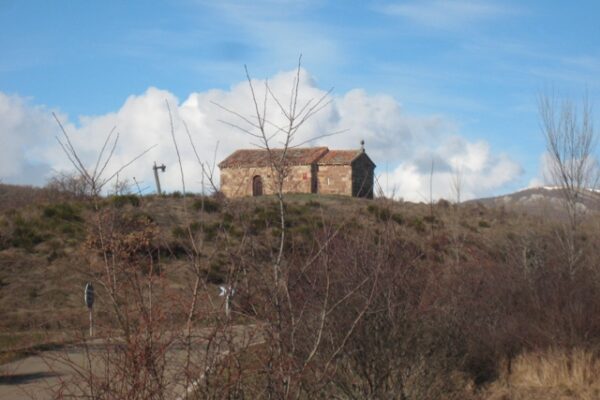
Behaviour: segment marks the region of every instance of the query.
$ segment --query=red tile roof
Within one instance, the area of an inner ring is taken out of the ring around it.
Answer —
[[[362,150],[331,150],[321,158],[318,162],[319,165],[348,165],[352,163],[356,158],[362,154]]]
[[[262,149],[241,149],[233,153],[219,164],[219,168],[242,167],[266,167],[271,165],[269,151]],[[309,165],[318,161],[329,151],[327,147],[313,147],[311,148],[291,148],[287,150],[286,159],[287,165]],[[283,149],[271,149],[271,156],[277,160],[281,157]]]

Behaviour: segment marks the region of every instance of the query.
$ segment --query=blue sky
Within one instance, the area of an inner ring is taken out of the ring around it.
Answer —
[[[132,1],[107,1],[97,2],[0,0],[0,94],[5,96],[4,112],[34,113],[42,121],[32,127],[22,122],[0,125],[2,142],[10,142],[16,136],[32,138],[7,147],[23,152],[23,168],[0,177],[7,182],[43,184],[39,168],[49,166],[54,170],[62,168],[49,157],[51,142],[28,130],[45,126],[44,115],[57,110],[78,134],[100,135],[85,127],[91,119],[120,113],[130,96],[149,97],[149,87],[161,90],[181,106],[194,94],[208,94],[216,89],[234,96],[234,88],[244,79],[243,64],[247,64],[256,78],[271,78],[291,70],[301,52],[310,87],[326,90],[331,86],[339,103],[352,92],[360,89],[370,108],[366,118],[389,118],[375,112],[374,99],[381,96],[398,104],[388,110],[402,114],[412,137],[422,135],[413,148],[394,150],[393,129],[378,140],[376,131],[372,140],[387,151],[374,149],[381,174],[385,168],[402,189],[419,191],[418,185],[402,186],[408,170],[421,175],[414,153],[451,158],[456,154],[438,147],[459,138],[463,147],[488,148],[487,175],[473,169],[472,196],[495,194],[525,187],[538,176],[544,144],[537,124],[536,95],[547,88],[578,100],[586,89],[593,104],[600,103],[600,3],[593,1],[570,2],[473,0],[369,1],[260,0],[249,2],[228,0]],[[489,171],[510,160],[510,172],[484,190],[476,191],[477,182],[490,180]],[[441,121],[434,132],[421,134],[430,120]],[[413,164],[399,167],[410,157]],[[51,126],[46,135],[54,136]]]

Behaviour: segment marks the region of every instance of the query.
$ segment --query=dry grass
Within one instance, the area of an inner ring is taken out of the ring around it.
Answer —
[[[484,399],[600,399],[600,360],[589,351],[526,353],[513,361],[511,376],[498,376],[500,361],[507,354],[515,354],[528,345],[540,348],[559,343],[592,347],[600,345],[600,327],[591,316],[600,313],[600,285],[600,270],[591,267],[573,281],[567,281],[560,273],[552,221],[472,203],[456,207],[442,201],[432,206],[379,199],[372,201],[334,196],[290,195],[286,209],[290,258],[310,254],[314,238],[331,224],[349,238],[360,237],[365,245],[387,239],[395,265],[403,268],[397,286],[407,288],[399,303],[406,307],[397,338],[407,342],[398,351],[407,359],[405,348],[414,349],[414,360],[426,359],[423,375],[410,359],[403,386],[416,398],[442,398],[423,393],[448,393],[447,384],[466,389],[453,398],[466,399],[471,393]],[[8,359],[58,333],[76,332],[87,327],[87,312],[80,296],[97,260],[84,245],[87,229],[95,223],[90,206],[84,200],[29,204],[0,214],[0,283],[0,351]],[[115,217],[149,217],[160,230],[154,245],[165,277],[174,293],[188,292],[194,277],[189,267],[188,225],[204,246],[201,261],[210,297],[217,297],[217,284],[226,279],[230,264],[238,262],[238,249],[243,241],[257,267],[269,261],[270,245],[278,229],[279,217],[273,196],[216,202],[203,212],[198,209],[198,197],[149,197],[126,197],[102,199],[100,209],[114,213]],[[97,289],[97,321],[108,323],[111,317],[101,288]],[[250,375],[246,369],[240,379],[250,392],[261,385],[262,371]],[[587,243],[597,243],[600,233],[591,227],[585,231]],[[37,340],[25,341],[23,334],[32,330],[44,334]],[[439,353],[432,353],[428,340],[439,339]],[[590,266],[595,266],[598,255],[590,250]],[[431,361],[439,357],[439,369],[434,371]],[[387,354],[389,346],[373,343]],[[365,338],[370,339],[372,330],[366,329]],[[252,362],[230,358],[241,364]],[[241,296],[237,307],[244,309]],[[414,325],[415,332],[405,330]]]
[[[0,185],[0,307],[0,333],[34,330],[59,330],[79,328],[87,323],[81,297],[82,286],[89,280],[89,255],[80,243],[85,239],[85,229],[94,223],[91,217],[90,205],[83,200],[43,197],[44,190]],[[372,201],[341,196],[322,196],[298,194],[289,196],[290,237],[298,240],[310,237],[323,218],[335,221],[357,231],[369,229],[379,233],[389,222],[404,240],[421,243],[429,238],[432,224],[426,220],[429,210],[428,205],[378,200]],[[150,216],[161,229],[163,257],[161,261],[170,280],[175,286],[186,288],[190,278],[186,268],[181,268],[187,259],[185,254],[170,254],[169,249],[176,253],[185,241],[173,236],[173,232],[185,226],[184,198],[162,197],[149,196],[141,198],[138,207],[128,203],[117,208],[121,214],[133,215],[142,214]],[[221,226],[235,240],[252,226],[244,226],[257,222],[255,237],[266,238],[271,231],[265,227],[265,222],[276,210],[273,195],[259,198],[234,199],[225,209],[203,215],[205,239],[212,239],[206,243],[206,253],[222,253],[223,241],[207,237]],[[492,229],[479,229],[476,223],[460,228],[470,235],[502,235],[504,230],[519,230],[510,226],[523,223],[515,218],[506,218],[506,224],[500,222],[496,210],[485,210],[485,216],[493,225]],[[446,234],[442,225],[447,223],[449,210],[438,208],[436,224],[442,238]],[[468,206],[462,210],[466,220],[481,218],[477,206]],[[199,212],[193,205],[199,199],[192,196],[186,200],[192,213],[192,223],[198,222]],[[218,256],[210,267],[216,273],[227,268],[218,264],[229,260]],[[113,197],[102,202],[101,207],[118,206]],[[234,216],[232,223],[226,221],[226,216]],[[6,212],[9,203],[15,208]],[[444,249],[439,250],[440,257],[444,257]],[[483,242],[482,238],[477,237],[473,241]]]
[[[544,352],[527,353],[519,356],[512,362],[512,371],[510,375],[506,374],[489,388],[485,398],[490,400],[553,399],[575,399],[590,400],[600,398],[600,358],[591,351],[579,350],[550,349]]]

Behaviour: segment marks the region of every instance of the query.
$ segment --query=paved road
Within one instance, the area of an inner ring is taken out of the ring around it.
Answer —
[[[106,357],[108,346],[114,346],[109,350],[118,351],[122,344],[108,344],[100,340],[94,340],[82,345],[76,345],[66,346],[57,350],[49,351],[0,366],[0,399],[21,400],[40,399],[38,400],[54,399],[61,389],[65,395],[80,395],[84,393],[80,383],[82,378],[77,373],[91,370],[99,376],[106,365]],[[186,347],[178,343],[169,347],[167,354],[166,380],[169,384],[167,391],[173,394],[173,400],[180,397],[192,389],[181,377],[181,366],[185,361],[187,354]],[[240,347],[260,343],[261,339],[256,335],[257,327],[235,326],[235,345]],[[194,334],[192,347],[195,360],[201,360],[206,353],[206,332],[199,332]],[[225,355],[229,350],[223,346],[219,353]]]

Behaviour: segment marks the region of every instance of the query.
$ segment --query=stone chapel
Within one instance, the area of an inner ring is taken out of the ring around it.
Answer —
[[[364,147],[364,142],[361,142],[361,148],[356,150],[330,150],[326,147],[294,148],[288,148],[285,159],[286,175],[283,187],[285,193],[312,193],[342,195],[367,198],[373,198],[374,182],[374,170],[376,166],[366,153]],[[220,179],[221,192],[226,196],[231,198],[236,197],[270,195],[275,193],[275,186],[273,176],[271,157],[276,160],[281,159],[282,149],[273,149],[269,151],[261,149],[239,149],[218,164],[221,172]]]

